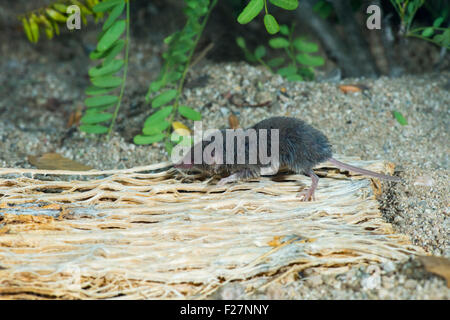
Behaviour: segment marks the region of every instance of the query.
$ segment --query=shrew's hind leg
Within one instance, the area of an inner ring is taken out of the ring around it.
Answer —
[[[305,173],[307,176],[311,177],[312,181],[311,187],[308,189],[299,193],[297,196],[298,197],[302,197],[302,200],[300,201],[310,201],[315,200],[315,198],[314,194],[318,184],[319,178],[313,171],[311,168],[309,171]]]
[[[218,183],[218,185],[223,185],[228,183],[251,178],[260,176],[260,172],[255,170],[248,169],[244,169],[242,170],[232,174],[229,176],[221,179]]]

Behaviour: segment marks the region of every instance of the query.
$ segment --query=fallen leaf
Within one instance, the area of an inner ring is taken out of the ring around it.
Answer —
[[[67,128],[69,128],[73,126],[73,125],[78,126],[80,122],[80,120],[82,116],[82,105],[79,105],[76,110],[70,114],[69,119],[66,125]]]
[[[272,240],[268,242],[268,245],[274,247],[276,247],[282,244],[282,240],[281,242],[282,236],[275,236]]]
[[[404,116],[399,112],[397,111],[393,111],[393,115],[395,118],[399,123],[399,124],[403,125],[407,125],[408,123]]]
[[[187,126],[180,122],[176,121],[172,123],[172,126],[175,132],[182,136],[189,136],[191,131],[190,130]]]
[[[229,123],[229,125],[231,129],[235,129],[239,128],[239,121],[235,114],[230,114],[229,119],[228,117]]]
[[[444,278],[447,282],[447,287],[449,287],[450,289],[450,259],[442,257],[432,256],[419,256],[418,258],[423,264],[425,268],[428,272],[432,273]]]
[[[359,84],[353,84],[349,85],[339,85],[339,89],[344,93],[348,93],[353,92],[351,93],[358,92],[359,92],[370,89],[367,86]]]
[[[28,156],[28,161],[38,169],[55,170],[60,170],[81,171],[85,171],[93,169],[92,167],[84,165],[78,162],[71,160],[60,155],[56,153],[46,153],[39,157],[37,156]]]

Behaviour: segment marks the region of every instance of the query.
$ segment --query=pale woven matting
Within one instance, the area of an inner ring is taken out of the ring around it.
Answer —
[[[217,186],[215,182],[166,170],[167,163],[132,169],[98,172],[80,172],[77,180],[67,179],[72,172],[0,168],[0,298],[61,298],[65,299],[122,298],[203,298],[225,283],[238,280],[250,292],[295,272],[310,268],[323,272],[342,271],[354,265],[405,259],[412,254],[423,254],[422,250],[409,242],[406,236],[393,233],[392,227],[382,219],[374,193],[379,192],[379,183],[362,177],[348,177],[325,164],[315,172],[328,177],[321,178],[314,202],[301,202],[296,196],[299,190],[310,185],[310,178],[300,175],[279,175],[273,179],[266,177],[224,186]],[[344,161],[379,172],[392,171],[392,166],[382,162],[366,161],[340,157]]]

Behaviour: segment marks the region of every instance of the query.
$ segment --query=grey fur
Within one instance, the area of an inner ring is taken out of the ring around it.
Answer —
[[[279,129],[279,155],[280,167],[285,167],[297,173],[301,173],[310,176],[314,179],[318,179],[311,169],[321,162],[329,161],[339,168],[356,172],[361,174],[391,181],[400,181],[400,178],[381,174],[371,171],[345,164],[332,158],[332,148],[326,136],[320,131],[309,125],[302,120],[290,117],[271,117],[256,124],[251,128],[256,129],[258,140],[259,142],[259,129],[267,129],[267,149],[270,150],[270,129]],[[262,165],[259,161],[255,164],[201,164],[194,164],[183,168],[197,168],[210,173],[230,174],[234,177],[227,179],[221,179],[227,182],[261,176]],[[222,129],[224,157],[227,153],[226,147],[225,130]],[[249,151],[248,141],[246,141],[245,150],[245,159],[249,159]],[[314,197],[314,185],[309,191],[308,198]],[[192,148],[190,154],[187,155],[185,159],[189,159],[193,153]],[[238,152],[236,144],[235,146],[235,161]],[[203,148],[211,142],[203,142]],[[175,165],[178,167],[183,167],[182,165]]]

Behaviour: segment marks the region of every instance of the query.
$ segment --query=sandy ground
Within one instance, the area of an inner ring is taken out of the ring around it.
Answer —
[[[413,243],[422,247],[429,253],[450,258],[449,241],[449,138],[450,72],[433,73],[396,78],[362,79],[347,79],[339,83],[327,82],[292,83],[272,74],[263,68],[250,66],[244,63],[212,63],[204,60],[189,75],[190,88],[184,91],[182,102],[200,110],[204,116],[203,126],[209,128],[228,128],[228,116],[234,112],[243,128],[272,115],[286,115],[300,118],[319,128],[329,137],[336,155],[358,156],[364,159],[382,159],[394,162],[399,175],[405,179],[403,183],[385,185],[384,192],[379,200],[385,219],[393,224],[396,231],[407,234]],[[160,64],[159,48],[150,43],[135,42],[132,47],[127,89],[114,134],[109,141],[99,137],[92,137],[66,126],[71,112],[81,105],[85,97],[83,91],[88,84],[87,73],[88,57],[77,41],[66,40],[39,43],[36,47],[23,40],[5,39],[3,33],[0,46],[0,167],[31,167],[26,156],[54,152],[99,169],[124,168],[167,160],[167,156],[161,145],[137,146],[132,143],[132,137],[139,132],[146,117],[154,111],[143,100],[151,78],[155,77]],[[288,284],[275,284],[252,298],[336,299],[450,299],[450,292],[444,280],[426,272],[416,258],[407,261],[382,265],[361,266],[339,275],[297,274]],[[234,283],[217,292],[215,298],[241,297],[242,289]],[[370,88],[363,93],[342,93],[338,84],[362,84]],[[394,110],[402,112],[409,124],[403,127],[391,116]],[[270,105],[262,107],[252,106],[270,100]],[[199,77],[206,81],[195,84]]]

